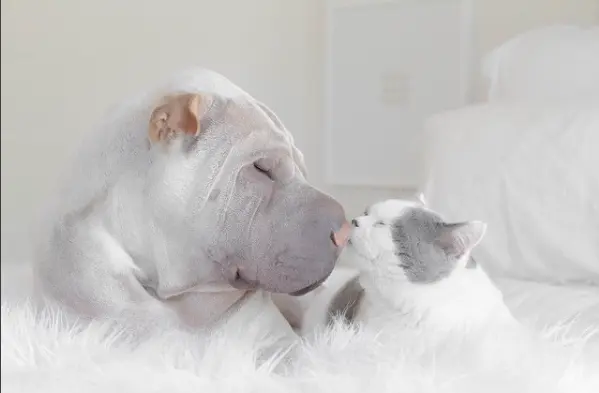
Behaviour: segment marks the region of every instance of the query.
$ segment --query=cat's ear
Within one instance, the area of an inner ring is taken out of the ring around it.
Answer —
[[[439,228],[439,232],[435,242],[447,255],[459,258],[468,253],[482,240],[486,231],[487,225],[480,221],[470,221],[468,222],[449,224],[444,224]]]
[[[427,205],[425,197],[423,192],[418,192],[416,196],[416,199],[423,207]]]

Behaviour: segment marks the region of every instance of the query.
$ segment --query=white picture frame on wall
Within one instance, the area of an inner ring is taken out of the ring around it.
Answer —
[[[326,7],[325,113],[326,179],[330,185],[379,187],[410,189],[418,187],[423,175],[423,145],[422,124],[432,114],[464,105],[468,102],[472,83],[472,0],[328,0]]]

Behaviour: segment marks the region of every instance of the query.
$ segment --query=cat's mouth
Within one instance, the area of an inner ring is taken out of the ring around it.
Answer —
[[[347,241],[347,243],[346,247],[350,248],[357,256],[363,259],[371,261],[372,257],[367,251],[365,247],[360,243],[362,242],[358,239],[354,239],[354,237],[350,236]]]

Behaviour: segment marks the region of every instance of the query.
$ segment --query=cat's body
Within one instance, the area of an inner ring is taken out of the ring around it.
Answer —
[[[320,321],[329,322],[340,315],[348,321],[371,324],[379,322],[388,323],[392,320],[395,326],[430,328],[440,331],[457,329],[464,330],[490,325],[515,324],[514,320],[504,303],[501,294],[480,266],[471,259],[471,252],[484,236],[486,225],[476,221],[448,224],[436,213],[424,207],[422,203],[400,200],[388,200],[371,206],[365,214],[353,220],[353,231],[340,263],[354,266],[359,273],[339,289],[328,302],[327,316],[320,317]],[[312,327],[316,324],[312,315]]]

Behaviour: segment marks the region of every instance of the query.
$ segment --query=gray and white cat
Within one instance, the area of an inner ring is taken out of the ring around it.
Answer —
[[[344,285],[329,300],[325,318],[321,315],[319,320],[329,322],[336,315],[340,314],[349,321],[360,322],[388,321],[392,317],[405,326],[427,327],[439,330],[458,329],[469,329],[476,325],[504,323],[513,324],[514,320],[505,305],[501,294],[482,269],[473,262],[470,255],[473,249],[482,239],[487,225],[479,221],[448,223],[438,214],[428,209],[420,202],[393,199],[381,202],[369,207],[365,213],[352,221],[353,230],[339,265],[352,265],[358,269],[358,276]],[[315,315],[311,315],[306,326],[314,327]]]

